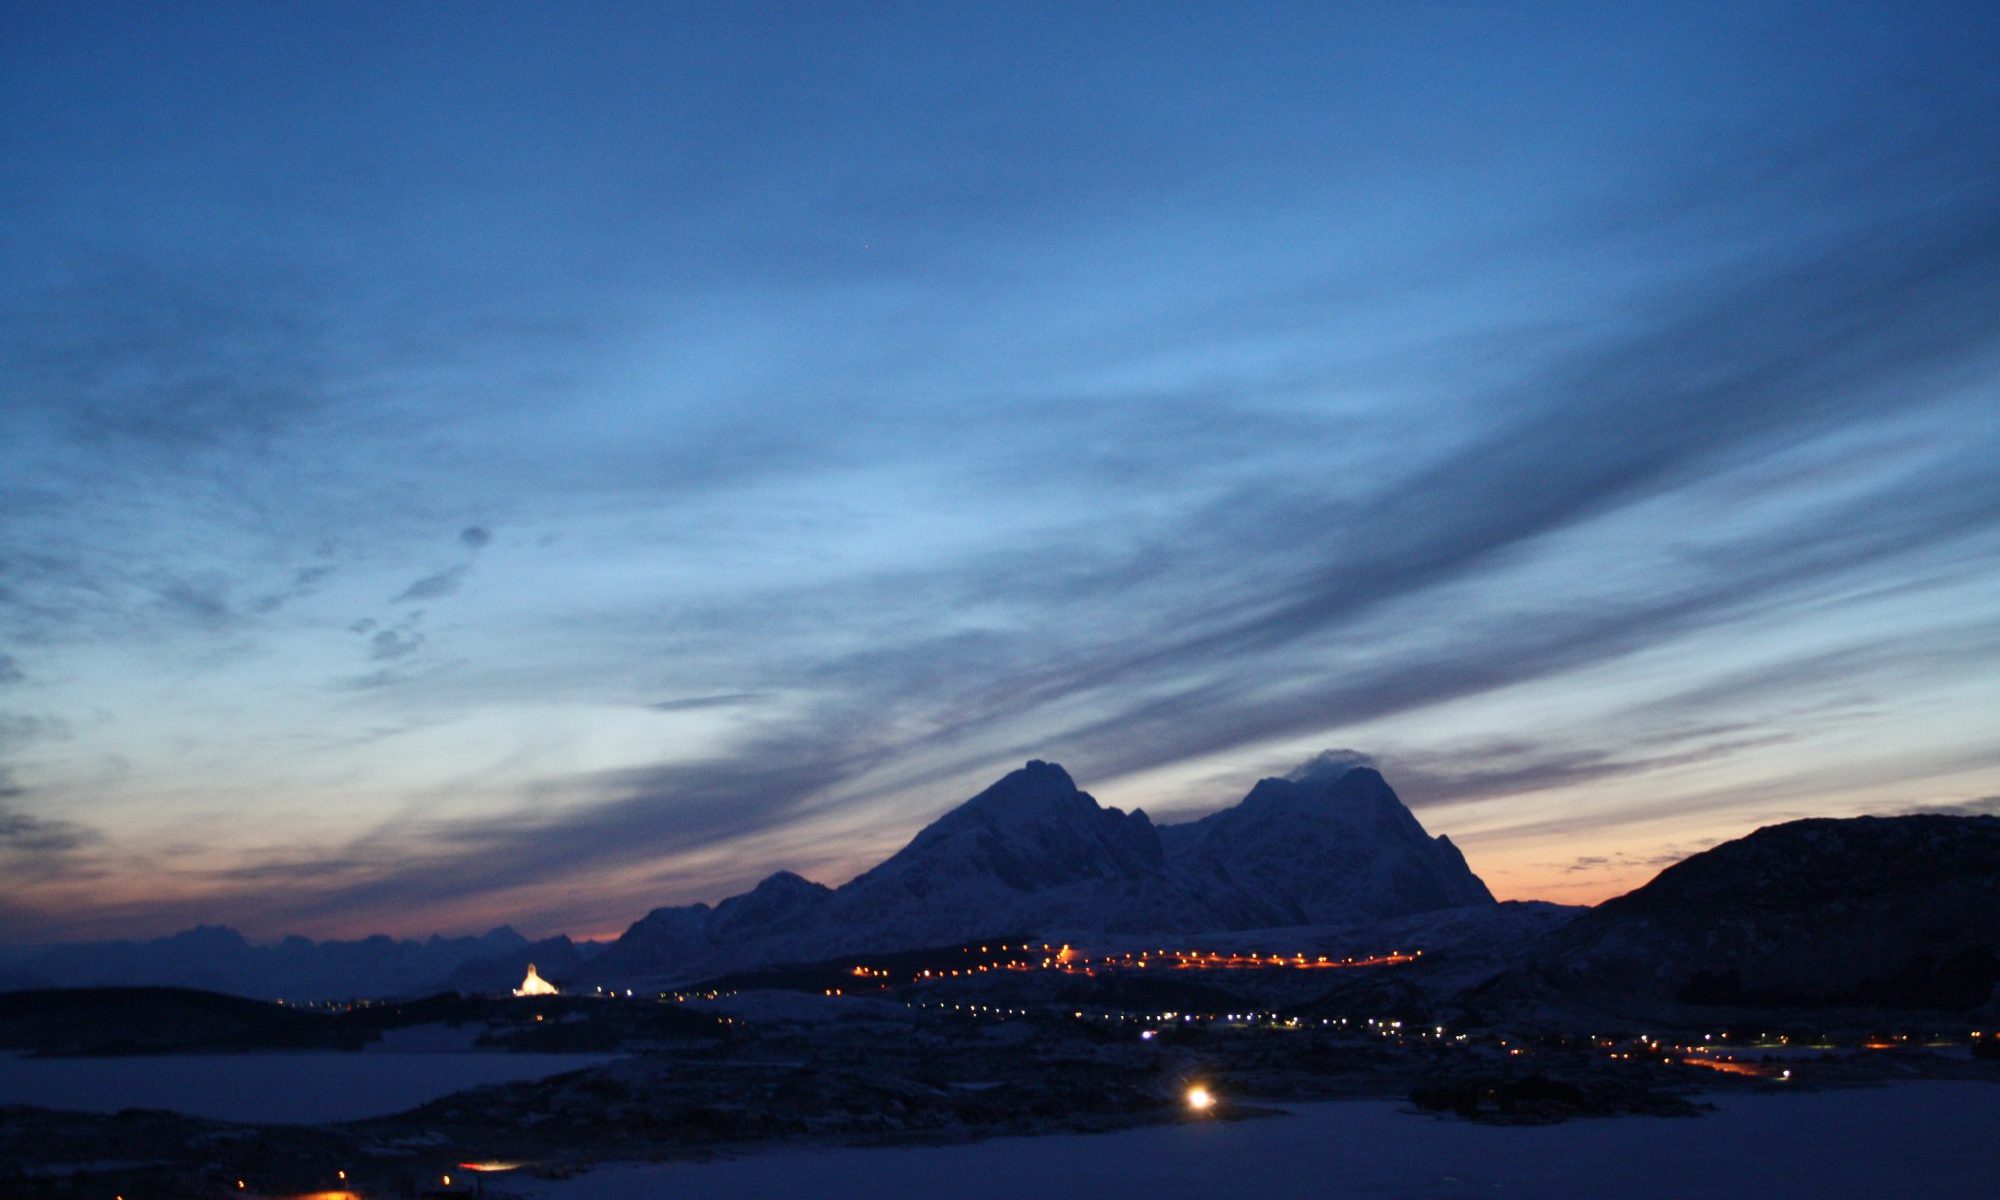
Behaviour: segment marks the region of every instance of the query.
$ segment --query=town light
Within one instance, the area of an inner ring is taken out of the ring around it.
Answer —
[[[1191,1112],[1204,1113],[1213,1108],[1216,1102],[1216,1097],[1205,1087],[1198,1084],[1189,1088],[1186,1093],[1186,1102]]]

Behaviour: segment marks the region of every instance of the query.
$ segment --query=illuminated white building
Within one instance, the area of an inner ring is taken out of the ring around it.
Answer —
[[[557,994],[557,988],[540,977],[534,964],[530,963],[527,968],[526,975],[521,985],[513,990],[513,995],[519,997]]]

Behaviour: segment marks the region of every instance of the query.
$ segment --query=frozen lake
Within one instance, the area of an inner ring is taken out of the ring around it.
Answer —
[[[264,1053],[32,1059],[0,1054],[0,1104],[20,1103],[91,1112],[113,1112],[127,1108],[157,1108],[223,1120],[274,1123],[315,1123],[392,1114],[467,1087],[542,1078],[606,1061],[612,1056],[597,1054],[516,1054],[485,1052],[294,1052]]]
[[[811,1196],[817,1199],[930,1195],[966,1199],[1126,1200],[1242,1196],[1265,1200],[1323,1200],[1327,1197],[1613,1197],[1629,1200],[1803,1196],[1818,1200],[1881,1200],[1886,1197],[1988,1200],[2000,1193],[2000,1086],[1972,1083],[1908,1083],[1885,1088],[1711,1097],[1721,1110],[1698,1118],[1615,1118],[1537,1127],[1491,1127],[1406,1114],[1398,1101],[1348,1101],[1289,1106],[1291,1115],[1257,1121],[1188,1124],[1095,1135],[1066,1134],[930,1148],[789,1151],[723,1162],[606,1167],[561,1184],[510,1178],[507,1185],[543,1200],[610,1200],[636,1196],[671,1196],[693,1200]]]

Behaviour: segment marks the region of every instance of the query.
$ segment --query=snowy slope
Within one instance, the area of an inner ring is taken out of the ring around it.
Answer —
[[[1377,771],[1364,767],[1325,765],[1305,770],[1287,778],[1261,780],[1240,804],[1191,824],[1174,857],[1177,868],[1191,884],[1232,897],[1232,919],[1247,925],[1328,924],[1365,916],[1383,917],[1493,902],[1492,896],[1446,837],[1431,839]]]
[[[1448,839],[1429,837],[1378,773],[1366,768],[1315,763],[1286,779],[1264,779],[1239,805],[1189,825],[1157,829],[1143,812],[1102,807],[1055,764],[1034,760],[933,822],[899,852],[837,890],[783,872],[749,893],[720,903],[658,909],[641,920],[591,966],[594,979],[679,979],[775,962],[813,960],[851,951],[904,949],[1048,929],[1182,933],[1354,921],[1494,902]]]

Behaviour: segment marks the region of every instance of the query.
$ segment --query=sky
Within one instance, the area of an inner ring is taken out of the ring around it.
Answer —
[[[2000,53],[2000,12],[1985,4],[97,5],[19,2],[0,7],[0,941],[154,936],[209,921],[261,938],[480,931],[611,936],[655,905],[720,899],[781,868],[838,885],[1026,758],[1056,760],[1102,802],[1188,820],[1327,749],[1370,761],[1501,897],[1595,902],[1714,842],[1801,815],[2000,810]]]

